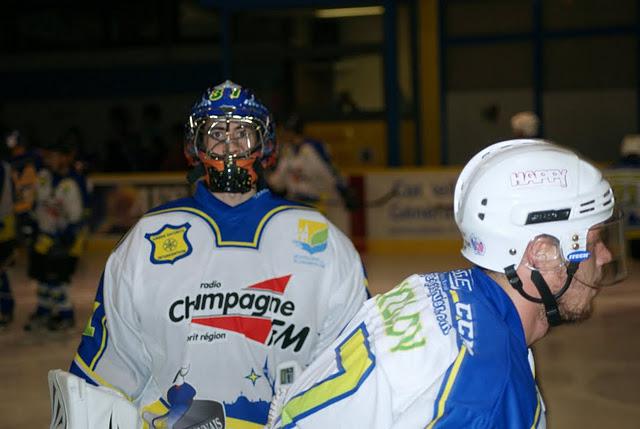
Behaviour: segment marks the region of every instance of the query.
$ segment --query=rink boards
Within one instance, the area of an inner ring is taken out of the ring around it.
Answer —
[[[325,195],[318,207],[363,250],[378,252],[408,251],[426,253],[457,251],[460,246],[457,229],[453,217],[453,195],[460,168],[423,168],[380,169],[354,172],[348,175],[349,182],[359,196],[362,208],[352,211],[346,210],[337,195]],[[116,240],[132,226],[140,216],[151,208],[177,198],[188,196],[191,190],[185,179],[186,173],[136,174],[105,174],[95,175],[90,178],[93,189],[93,194],[90,226],[95,239],[93,245]],[[604,172],[613,186],[617,201],[625,214],[628,238],[640,238],[640,170],[611,169]]]

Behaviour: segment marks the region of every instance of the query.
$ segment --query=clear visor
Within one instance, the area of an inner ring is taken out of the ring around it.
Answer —
[[[260,149],[262,140],[261,135],[260,128],[249,119],[219,118],[210,118],[201,123],[196,129],[195,142],[197,151],[204,154],[206,158],[221,160],[231,158],[247,158]]]
[[[539,253],[535,255],[536,265],[528,267],[537,270],[546,275],[551,275],[555,272],[558,277],[566,277],[566,269],[570,262],[579,262],[579,267],[574,276],[576,280],[590,287],[599,287],[612,285],[621,281],[627,277],[626,255],[626,246],[624,235],[623,221],[620,212],[616,210],[608,220],[593,226],[588,230],[586,250],[581,249],[564,256],[559,242],[556,238],[545,235],[537,237],[532,241],[541,240],[544,244],[535,248],[541,249]]]
[[[616,210],[613,216],[606,221],[590,228],[587,237],[587,247],[588,257],[581,262],[579,268],[574,277],[583,284],[592,287],[610,286],[623,280],[628,276],[626,261],[626,245],[624,234],[623,220],[620,212]]]

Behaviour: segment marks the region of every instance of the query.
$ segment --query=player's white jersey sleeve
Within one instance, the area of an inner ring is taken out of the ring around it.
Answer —
[[[71,367],[82,372],[88,380],[96,384],[114,388],[125,395],[131,400],[138,398],[149,379],[151,372],[151,360],[141,336],[140,318],[136,291],[142,290],[143,283],[135,275],[139,273],[136,262],[140,257],[141,250],[138,245],[139,241],[139,228],[135,226],[115,251],[110,255],[100,282],[94,306],[94,314],[82,335],[88,337],[100,336],[102,338],[92,338],[92,342],[102,345],[97,349],[80,346]]]
[[[454,334],[445,335],[439,327],[436,320],[420,317],[421,312],[430,311],[431,300],[424,298],[423,283],[414,275],[388,293],[369,299],[343,333],[302,375],[287,393],[281,403],[280,417],[271,427],[278,428],[366,427],[371,429],[416,427],[416,417],[424,424],[432,413],[437,392],[447,368],[458,353]],[[423,408],[422,412],[408,411],[415,407]]]
[[[335,256],[331,283],[333,287],[327,288],[330,292],[328,299],[329,305],[319,332],[319,337],[311,356],[313,360],[327,347],[335,340],[337,336],[356,314],[367,297],[367,281],[362,263],[358,254],[350,240],[336,227],[329,222],[329,233],[332,238],[331,243]]]

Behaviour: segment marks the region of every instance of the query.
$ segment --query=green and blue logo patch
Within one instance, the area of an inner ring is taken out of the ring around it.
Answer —
[[[327,223],[319,222],[306,219],[298,219],[297,238],[294,242],[296,245],[310,254],[318,253],[323,251],[327,248],[328,236],[329,232]]]

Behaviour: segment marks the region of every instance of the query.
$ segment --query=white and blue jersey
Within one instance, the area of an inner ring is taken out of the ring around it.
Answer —
[[[411,276],[390,291],[367,301],[339,339],[302,373],[288,391],[274,400],[273,407],[274,418],[269,427],[311,429],[330,428],[364,428],[371,429],[394,428],[545,428],[544,406],[534,379],[533,366],[518,313],[505,292],[480,269],[473,269]]]
[[[146,214],[128,234],[110,256],[100,283],[92,316],[85,332],[70,371],[93,384],[108,386],[121,391],[139,408],[147,428],[204,427],[234,429],[262,428],[267,420],[269,405],[277,385],[276,376],[290,377],[289,369],[307,366],[318,353],[332,343],[367,298],[366,279],[360,259],[351,242],[316,210],[278,198],[265,189],[239,206],[231,207],[218,200],[200,182],[194,196],[169,203]],[[281,371],[282,364],[295,363]]]
[[[82,251],[86,233],[85,229],[86,213],[89,195],[86,180],[83,176],[72,171],[63,176],[52,172],[47,169],[42,169],[38,174],[38,178],[35,209],[35,215],[39,232],[50,237],[54,243],[63,247],[72,257],[78,257]]]
[[[334,165],[325,145],[321,141],[305,138],[301,145],[285,145],[280,155],[277,167],[269,176],[269,183],[276,189],[282,191],[291,199],[313,203],[337,196],[337,192],[342,192],[346,187],[345,180],[339,173]]]

